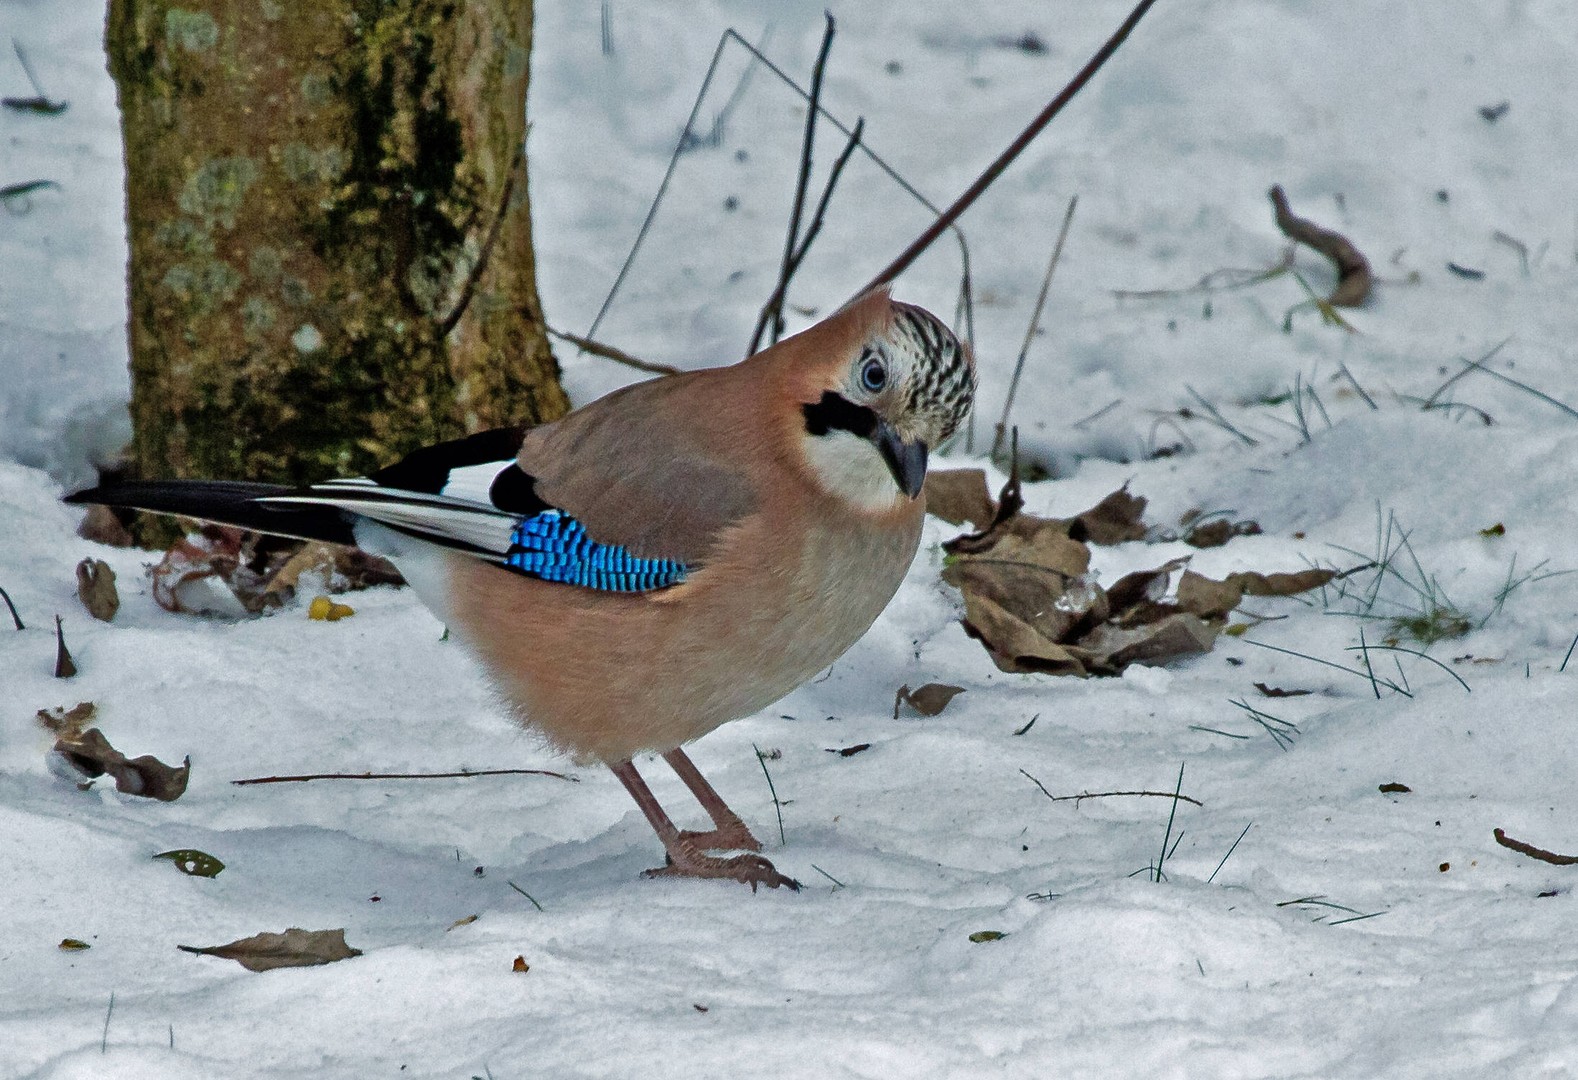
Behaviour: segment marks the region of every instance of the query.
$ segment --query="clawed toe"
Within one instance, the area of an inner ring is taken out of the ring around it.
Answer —
[[[761,884],[771,888],[785,887],[797,892],[801,887],[799,882],[778,872],[770,861],[758,855],[746,854],[725,858],[706,856],[698,852],[694,854],[685,853],[677,860],[671,855],[665,866],[644,871],[643,876],[648,878],[669,877],[692,877],[714,879],[732,879],[751,886],[753,893]]]

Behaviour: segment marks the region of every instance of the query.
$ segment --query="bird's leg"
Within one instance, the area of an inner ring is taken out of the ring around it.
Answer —
[[[800,883],[779,873],[769,861],[755,853],[723,858],[705,855],[675,827],[631,762],[627,760],[609,766],[635,800],[663,843],[668,856],[668,865],[644,872],[646,877],[679,876],[731,879],[751,885],[753,893],[760,884],[775,888],[783,885],[798,891]]]
[[[687,839],[702,851],[743,850],[757,852],[762,851],[762,845],[753,835],[743,821],[731,810],[682,749],[677,748],[661,755],[686,785],[715,824],[715,829],[705,832],[685,830],[679,833],[682,838]]]

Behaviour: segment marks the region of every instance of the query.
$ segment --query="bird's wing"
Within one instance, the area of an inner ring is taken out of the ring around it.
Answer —
[[[640,383],[604,397],[557,422],[528,432],[519,456],[519,467],[533,478],[533,491],[549,505],[573,514],[600,541],[617,544],[642,557],[674,559],[695,566],[705,563],[725,530],[757,509],[760,491],[748,466],[762,437],[753,420],[762,411],[734,370],[727,367]]]
[[[370,477],[334,481],[258,500],[275,508],[330,507],[376,521],[390,528],[542,579],[606,591],[643,592],[678,583],[706,563],[724,529],[751,511],[757,502],[747,477],[718,454],[727,441],[714,422],[665,423],[672,391],[653,393],[665,380],[629,388],[552,424],[526,432],[518,428],[500,429],[421,449]]]

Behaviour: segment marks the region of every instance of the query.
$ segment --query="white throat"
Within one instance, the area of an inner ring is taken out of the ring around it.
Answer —
[[[819,485],[826,491],[865,511],[880,512],[891,510],[903,497],[887,464],[871,441],[839,429],[820,436],[807,435],[802,438],[809,469]]]

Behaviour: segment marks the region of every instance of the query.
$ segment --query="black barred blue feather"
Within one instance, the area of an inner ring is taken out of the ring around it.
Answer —
[[[687,569],[683,563],[667,558],[639,558],[620,545],[602,544],[589,537],[580,522],[560,511],[551,509],[522,520],[513,533],[505,563],[511,568],[546,581],[565,583],[602,591],[619,592],[648,592],[685,581]]]

